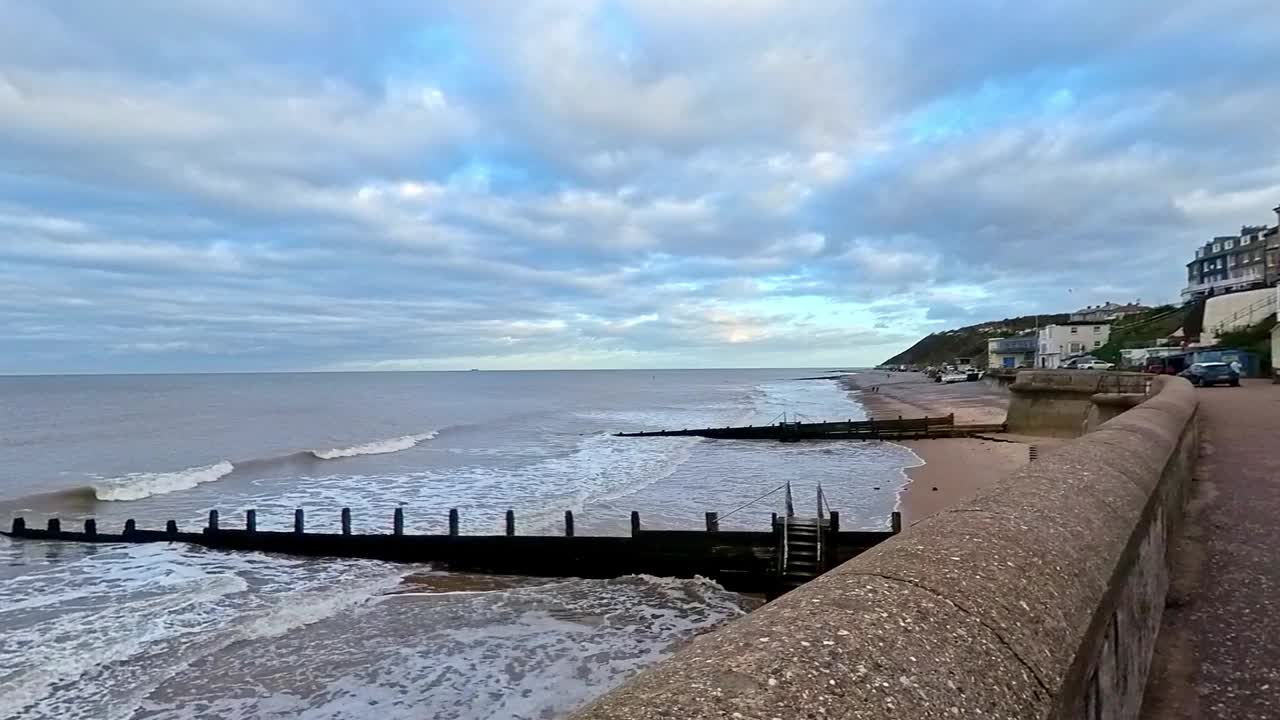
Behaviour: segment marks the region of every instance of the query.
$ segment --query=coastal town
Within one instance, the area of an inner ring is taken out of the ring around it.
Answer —
[[[1181,290],[1179,302],[1152,307],[1137,301],[1118,303],[1109,301],[1081,308],[1064,315],[1014,319],[1023,322],[995,321],[976,328],[986,346],[947,358],[914,354],[912,349],[886,362],[882,368],[921,370],[941,383],[974,379],[983,370],[994,374],[1026,368],[1120,370],[1199,377],[1192,368],[1219,363],[1229,366],[1237,379],[1265,377],[1280,382],[1280,329],[1277,325],[1280,291],[1280,206],[1276,206],[1274,225],[1243,225],[1237,234],[1215,236],[1193,251],[1195,256],[1186,265],[1187,285]],[[945,331],[934,335],[954,335],[958,331]]]
[[[1280,720],[1280,83],[1277,0],[1177,3],[571,0],[392,2],[0,2],[0,702],[2,720]]]

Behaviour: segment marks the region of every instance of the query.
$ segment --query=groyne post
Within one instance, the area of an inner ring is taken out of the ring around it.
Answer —
[[[458,510],[455,508],[449,510],[448,524],[449,528],[448,532],[450,536],[457,536],[459,533],[459,515]]]
[[[714,512],[705,512],[706,531],[711,532],[717,532],[719,529],[719,524],[718,513]]]
[[[175,520],[168,520],[166,526],[166,532],[170,535],[178,535],[178,528],[177,524]]]
[[[641,527],[640,515],[638,511],[632,511],[630,516],[631,528],[631,533],[633,537],[639,534]]]
[[[901,514],[898,510],[891,513],[891,531],[895,534],[901,533],[902,528],[902,521]]]
[[[346,536],[351,534],[351,513],[350,508],[346,507],[341,509],[340,517],[341,531],[342,535]]]
[[[26,528],[25,518],[20,517],[12,519],[12,534],[18,535],[24,532]]]
[[[513,510],[510,509],[506,511],[505,518],[505,532],[506,536],[515,536],[515,516]]]
[[[402,506],[394,509],[393,518],[393,535],[398,537],[404,535],[404,514]]]
[[[829,527],[831,532],[835,533],[839,532],[839,519],[840,521],[839,511],[831,510],[829,513]]]
[[[574,537],[574,519],[572,511],[565,511],[565,537]]]
[[[84,521],[84,532],[89,538],[93,538],[97,536],[96,520],[91,518]]]
[[[219,512],[215,509],[209,510],[208,519],[208,525],[207,529],[212,532],[216,532],[219,528]]]
[[[47,522],[47,531],[50,533],[59,533],[61,530],[60,519],[56,518],[50,518]]]
[[[305,525],[304,510],[301,508],[296,508],[294,515],[294,533],[299,534],[303,534]]]
[[[124,527],[123,534],[127,535],[136,531],[136,521],[131,518],[126,520]]]
[[[245,528],[247,532],[256,532],[257,527],[256,522],[256,509],[247,509],[245,513]]]

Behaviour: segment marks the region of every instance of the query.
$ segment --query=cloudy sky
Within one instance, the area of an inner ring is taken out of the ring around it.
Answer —
[[[1248,223],[1274,222],[1280,191],[1280,19],[1272,0],[1193,2],[682,0],[400,2],[175,0],[0,0],[0,372],[787,366],[874,364],[931,331],[1009,315],[1061,311],[1106,300],[1173,301],[1196,243]]]

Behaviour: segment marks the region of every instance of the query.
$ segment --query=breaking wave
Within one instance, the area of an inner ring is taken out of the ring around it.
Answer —
[[[232,472],[236,467],[230,462],[225,460],[212,465],[194,467],[172,472],[153,472],[133,473],[120,477],[107,480],[93,486],[96,498],[102,501],[131,501],[193,488],[200,484],[218,480]]]
[[[403,436],[395,438],[375,441],[344,448],[338,448],[321,451],[317,450],[310,451],[312,455],[321,460],[327,460],[367,455],[386,454],[398,452],[412,448],[422,442],[435,438],[439,432],[433,431],[427,433]]]
[[[425,433],[374,441],[343,448],[303,451],[277,457],[231,461],[223,460],[214,464],[164,472],[137,472],[109,478],[100,477],[90,485],[28,496],[0,503],[0,510],[65,512],[70,511],[89,512],[95,502],[125,502],[192,489],[201,484],[217,481],[233,473],[250,477],[289,468],[302,472],[323,461],[361,456],[394,453],[409,449],[438,435],[437,430]]]

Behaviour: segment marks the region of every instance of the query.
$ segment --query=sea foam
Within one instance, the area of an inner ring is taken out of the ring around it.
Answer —
[[[327,460],[367,455],[386,454],[398,452],[412,448],[422,442],[435,438],[438,433],[434,431],[427,433],[403,436],[389,439],[379,440],[344,448],[338,448],[326,450],[313,450],[312,454],[319,459]]]
[[[236,467],[230,462],[225,460],[211,465],[194,467],[172,472],[153,472],[131,473],[127,475],[106,480],[93,486],[96,498],[102,501],[131,501],[193,488],[200,484],[218,480],[233,471]]]

